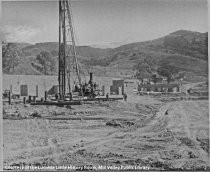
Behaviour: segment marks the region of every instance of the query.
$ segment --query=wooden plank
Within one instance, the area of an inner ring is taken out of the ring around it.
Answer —
[[[59,106],[60,104],[60,106],[67,105],[81,105],[83,100],[84,102],[91,101],[112,101],[119,100],[123,100],[123,98],[107,98],[109,99],[105,98],[90,98],[88,99],[79,100],[69,101],[62,101],[56,102],[58,101],[53,101],[37,102],[32,102],[31,105],[55,105]]]
[[[107,120],[110,118],[100,117],[43,117],[44,119],[53,120]]]
[[[33,103],[35,102],[31,103],[31,105],[54,105],[58,106],[69,105],[81,105],[82,104],[81,101],[69,101],[63,102],[65,101],[59,102],[47,101],[49,102],[45,101],[47,102],[37,102]]]
[[[82,101],[110,101],[119,100],[123,100],[123,98],[107,98],[109,99],[105,98],[88,98],[90,99],[85,99]]]
[[[57,120],[108,120],[106,121],[110,120],[125,121],[126,121],[129,119],[127,118],[116,118],[102,117],[98,116],[100,117],[81,117],[83,116],[77,117],[63,116],[64,117],[51,116],[47,116],[45,117],[41,117],[41,119]],[[130,118],[132,119],[128,118],[130,119],[128,120],[134,121],[136,119],[134,118]]]

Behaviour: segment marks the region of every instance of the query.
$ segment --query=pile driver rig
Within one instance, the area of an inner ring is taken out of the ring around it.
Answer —
[[[76,75],[78,79],[79,85],[81,85],[81,80],[79,68],[75,43],[75,38],[73,25],[72,16],[71,1],[69,0],[59,0],[59,55],[58,53],[59,59],[59,71],[58,76],[59,86],[59,90],[60,98],[64,100],[66,93],[67,95],[67,85],[70,93],[71,89],[70,84],[70,67],[71,69],[70,63],[70,59],[67,59],[73,57],[73,67],[76,71]],[[68,41],[72,43],[71,48],[72,50],[71,55],[67,48],[67,44],[68,42],[67,37],[69,34],[70,41]]]
[[[96,83],[93,83],[93,76],[91,72],[90,75],[90,79],[88,83],[83,83],[81,82],[81,78],[79,66],[77,56],[78,58],[77,50],[76,52],[75,37],[74,30],[72,13],[71,0],[59,0],[59,55],[58,53],[59,59],[59,71],[58,75],[59,87],[59,91],[60,99],[65,100],[65,97],[69,95],[71,97],[70,100],[72,100],[72,92],[79,92],[79,95],[83,97],[84,96],[94,98],[102,92],[98,89]],[[72,91],[70,84],[70,74],[71,70],[76,73],[76,80],[79,80],[76,86]],[[70,49],[68,48],[67,43],[70,42],[71,44]],[[66,91],[68,90],[69,92]]]

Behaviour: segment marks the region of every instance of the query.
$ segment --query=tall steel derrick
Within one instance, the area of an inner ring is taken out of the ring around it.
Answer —
[[[77,58],[77,54],[75,44],[75,39],[73,26],[72,19],[71,3],[70,0],[59,0],[59,73],[58,77],[59,85],[59,92],[62,100],[65,96],[66,95],[67,79],[67,75],[69,75],[70,69],[70,60],[66,58],[70,58],[73,57],[73,63],[74,67],[72,67],[76,70],[76,74],[78,78],[79,84],[80,86],[81,84],[81,80]],[[71,48],[72,48],[71,57],[68,53],[67,42],[71,42],[72,44]],[[66,40],[69,38],[69,41]]]

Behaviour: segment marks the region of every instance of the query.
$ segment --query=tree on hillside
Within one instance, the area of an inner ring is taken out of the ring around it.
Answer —
[[[50,71],[52,75],[52,73],[55,68],[55,59],[52,58],[49,52],[45,51],[40,52],[36,57],[36,60],[42,65],[44,74],[47,75],[45,74],[49,74],[49,70]]]
[[[23,55],[22,51],[21,51],[15,43],[7,43],[9,44],[4,44],[2,47],[2,55],[3,71],[6,72],[14,72],[14,68],[19,64],[20,59]]]
[[[134,66],[134,70],[136,70],[136,77],[141,80],[145,78],[151,78],[155,71],[156,67],[156,63],[155,59],[150,56],[149,56],[145,58],[140,60],[140,62],[136,65]]]
[[[167,78],[167,82],[170,83],[172,79],[172,76],[169,70],[163,67],[159,67],[161,68],[158,68],[157,73],[158,71],[158,74],[162,76]]]
[[[56,63],[57,65],[56,60],[56,58],[51,58],[50,67],[50,73],[53,74],[55,73],[56,69]]]
[[[155,75],[154,73],[151,77],[152,81],[156,84],[158,80],[156,73]]]
[[[58,51],[56,50],[52,50],[51,53],[52,56],[58,56]]]
[[[184,71],[180,71],[182,72],[179,72],[175,78],[177,79],[181,79],[185,78],[186,74],[186,72]]]
[[[177,68],[171,65],[163,65],[157,69],[158,74],[164,77],[167,77],[167,82],[169,83],[173,80],[175,73],[176,75],[179,71]]]

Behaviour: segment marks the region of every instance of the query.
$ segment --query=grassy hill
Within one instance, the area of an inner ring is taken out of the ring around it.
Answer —
[[[208,33],[202,33],[183,30],[179,30],[163,37],[158,39],[143,42],[139,42],[125,45],[115,48],[103,49],[86,46],[80,46],[76,47],[79,56],[78,58],[82,69],[90,68],[94,67],[94,73],[102,75],[107,75],[130,76],[134,74],[133,67],[134,65],[139,63],[143,58],[152,57],[157,61],[157,66],[161,66],[161,64],[166,64],[171,65],[179,69],[179,71],[183,71],[187,72],[190,76],[196,76],[207,77],[208,71]],[[27,59],[25,63],[29,63],[28,67],[20,67],[21,64],[18,65],[13,73],[24,74],[40,74],[40,71],[31,66],[31,62],[35,62],[36,55],[43,51],[47,51],[52,54],[52,57],[56,59],[58,51],[58,43],[54,42],[47,42],[43,43],[38,43],[34,45],[25,44],[21,43],[17,43],[18,47],[21,49],[25,59]],[[69,44],[68,48],[70,51],[71,47]],[[56,74],[57,70],[53,73]]]
[[[35,56],[41,52],[42,51],[47,51],[51,53],[53,51],[58,53],[59,48],[59,44],[56,42],[45,42],[43,43],[37,43],[34,45],[27,46],[22,49],[23,53],[27,56]],[[77,50],[79,56],[81,56],[82,57],[78,57],[82,60],[93,58],[100,58],[101,56],[105,56],[109,49],[91,48],[93,47],[85,46],[77,46],[76,48],[76,52]],[[71,51],[72,49],[71,45],[68,45],[68,51],[72,52]]]
[[[159,39],[143,42],[129,44],[121,46],[112,50],[109,57],[105,57],[103,60],[108,62],[108,66],[113,66],[117,67],[122,71],[126,71],[132,73],[132,66],[139,63],[142,58],[153,57],[157,62],[157,66],[161,66],[163,64],[171,65],[179,69],[179,71],[183,71],[187,72],[191,76],[200,76],[207,77],[208,71],[208,34],[206,33],[193,32],[191,31],[179,30]]]

